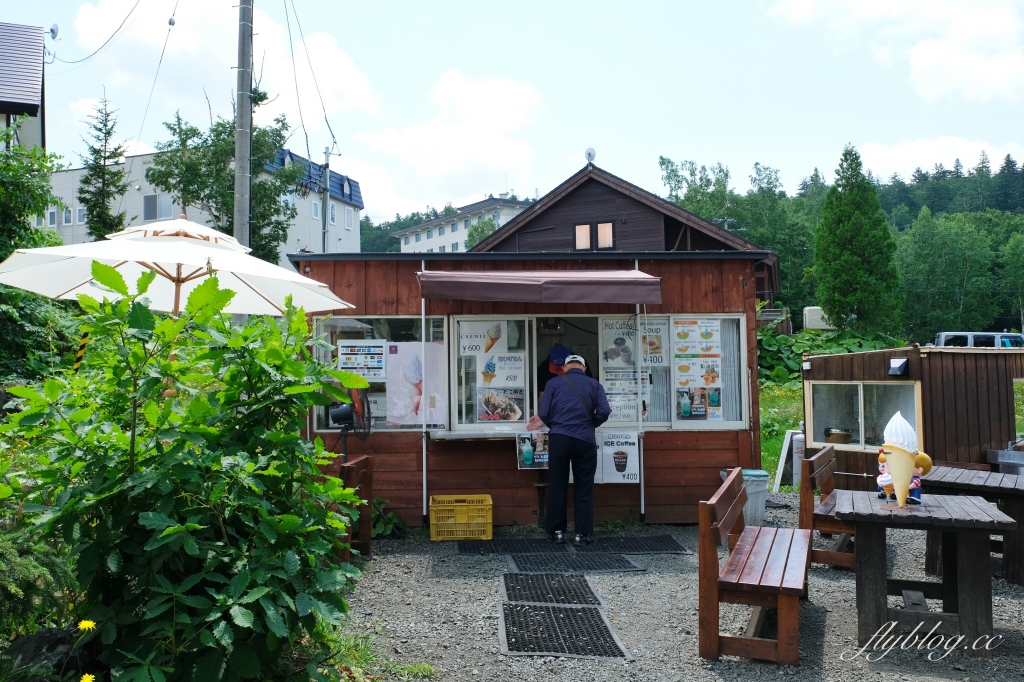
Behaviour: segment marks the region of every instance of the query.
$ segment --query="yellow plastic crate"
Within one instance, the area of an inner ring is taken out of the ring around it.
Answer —
[[[492,510],[493,508],[491,495],[436,495],[429,498],[430,526],[431,541],[464,540],[491,540],[493,536]]]

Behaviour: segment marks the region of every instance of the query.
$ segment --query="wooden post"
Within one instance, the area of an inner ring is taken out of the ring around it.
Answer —
[[[1003,511],[1017,522],[1017,529],[1013,531],[1003,531],[1003,548],[1002,575],[1003,579],[1014,584],[1024,586],[1024,497],[1004,497],[1003,502]]]
[[[886,531],[884,527],[858,524],[856,528],[856,559],[857,573],[856,588],[858,623],[858,641],[861,646],[866,645],[870,639],[883,625],[887,612],[887,592]]]
[[[993,634],[992,619],[992,595],[989,554],[989,533],[975,531],[957,533],[958,553],[957,561],[958,569],[957,591],[959,600],[959,612],[960,634],[966,638],[964,643],[967,647],[964,651],[966,656],[992,659],[993,651],[983,646]],[[982,636],[987,636],[976,649],[974,643]]]
[[[698,569],[699,587],[698,629],[699,647],[699,655],[706,659],[719,660],[719,610],[718,587],[719,567],[718,552],[712,537],[711,521],[708,502],[701,501],[699,505]]]

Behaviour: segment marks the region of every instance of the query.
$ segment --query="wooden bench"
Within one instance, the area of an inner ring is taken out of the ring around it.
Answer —
[[[774,661],[784,665],[799,665],[799,600],[806,592],[807,571],[810,560],[810,530],[745,527],[743,512],[747,497],[740,468],[735,468],[710,501],[699,502],[699,652],[704,659],[718,660],[722,654]],[[719,603],[745,604],[755,607],[744,637],[720,635]],[[766,607],[778,610],[778,639],[774,640],[759,637]],[[718,547],[728,538],[730,555],[723,568],[719,568]]]
[[[830,550],[811,550],[811,561],[855,570],[855,551],[846,551],[854,540],[855,527],[830,515],[834,510],[836,497],[834,479],[836,463],[834,446],[829,445],[812,457],[802,461],[801,483],[800,489],[799,528],[813,532],[817,531],[823,536],[838,535]],[[815,490],[820,490],[820,500],[815,500]]]
[[[349,541],[350,547],[343,550],[340,558],[344,563],[351,559],[351,550],[356,550],[363,556],[368,556],[372,549],[372,516],[374,459],[370,456],[360,456],[340,465],[339,477],[346,488],[356,488],[358,496],[367,503],[358,507],[359,517],[354,526],[349,529]]]

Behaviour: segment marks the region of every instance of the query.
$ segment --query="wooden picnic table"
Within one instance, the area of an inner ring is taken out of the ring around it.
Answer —
[[[965,494],[979,495],[992,502],[999,501],[1003,512],[1017,522],[1017,530],[1004,532],[1001,544],[1002,558],[1001,576],[1008,582],[1024,586],[1024,475],[1006,474],[982,470],[937,466],[932,469],[927,476],[922,477],[922,493]],[[926,570],[933,573],[939,573],[938,560],[940,539],[935,531],[928,534]]]
[[[895,622],[897,630],[909,631],[921,624],[922,635],[932,631],[942,635],[964,635],[969,643],[984,635],[992,636],[992,593],[989,561],[979,562],[978,555],[988,556],[990,532],[1016,529],[1017,523],[981,497],[932,495],[923,496],[921,505],[909,505],[901,509],[893,502],[879,499],[876,492],[837,490],[834,514],[837,519],[855,524],[856,530],[856,583],[859,643],[863,646],[888,622]],[[886,528],[921,530],[941,529],[943,573],[941,582],[887,578],[886,553]],[[888,608],[888,595],[903,596],[906,609]],[[990,658],[993,651],[982,648],[965,650],[965,655]],[[942,612],[929,612],[926,599],[942,599]]]

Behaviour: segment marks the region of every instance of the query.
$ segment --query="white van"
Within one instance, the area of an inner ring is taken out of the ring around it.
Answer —
[[[935,335],[934,345],[940,347],[998,348],[1024,348],[1024,334],[1013,333],[942,332]]]

